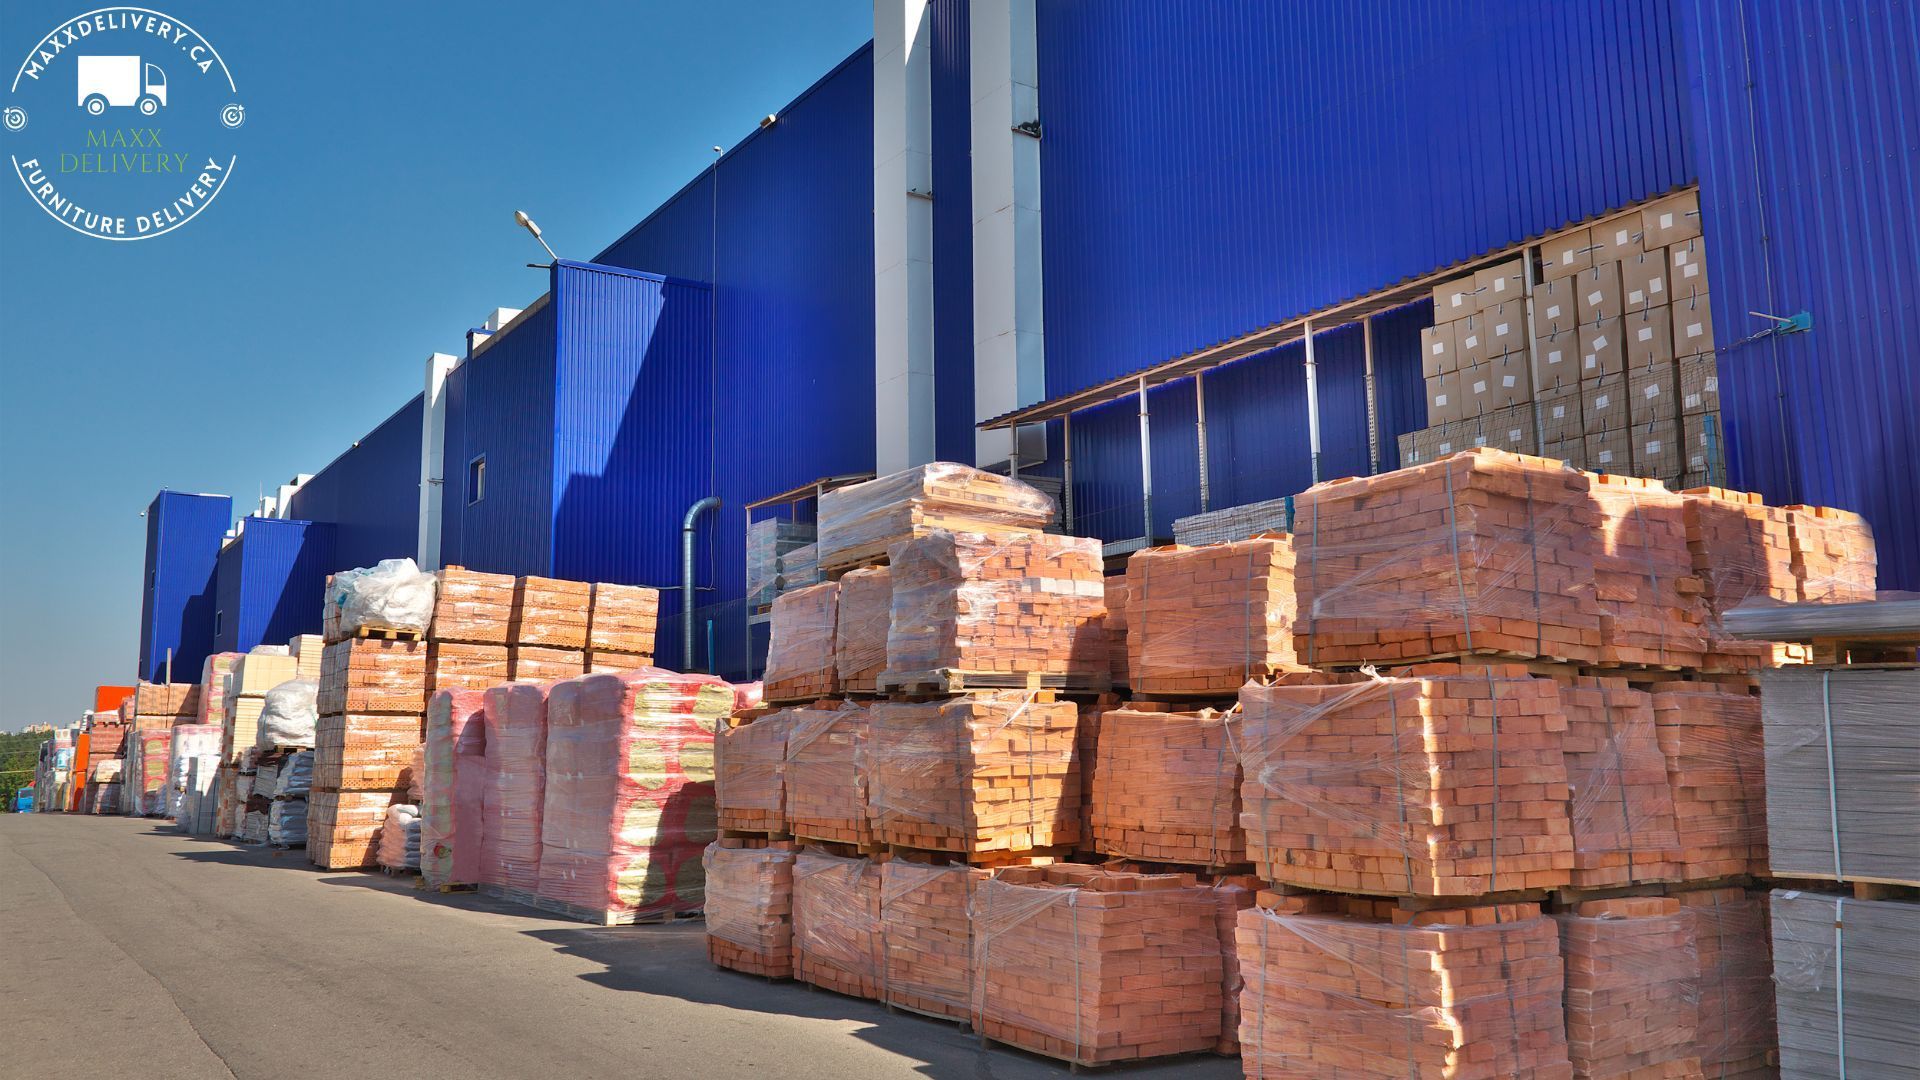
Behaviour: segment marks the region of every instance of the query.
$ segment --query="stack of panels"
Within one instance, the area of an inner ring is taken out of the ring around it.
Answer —
[[[1846,1077],[1850,1080],[1909,1080],[1920,1075],[1920,1029],[1913,1021],[1920,1012],[1920,902],[1872,901],[1793,891],[1774,891],[1770,901],[1782,1080]]]
[[[895,543],[922,536],[933,530],[968,531],[1045,528],[1054,518],[1054,504],[1045,494],[1016,480],[953,463],[937,462],[825,493],[819,500],[818,560],[821,570],[829,572],[883,561]]]
[[[309,634],[294,637],[288,644],[289,651],[295,662],[297,678],[318,681],[323,658],[324,639],[322,635]]]
[[[1123,858],[1216,867],[1246,862],[1245,835],[1240,824],[1241,767],[1233,746],[1226,715],[1208,709],[1197,712],[1151,712],[1122,708],[1102,714],[1096,752],[1097,760],[1090,811],[1094,851]]]
[[[1177,544],[1191,546],[1234,542],[1265,534],[1287,532],[1291,523],[1291,498],[1277,498],[1193,515],[1175,520],[1173,524],[1174,538]]]
[[[704,856],[706,899],[705,918],[709,959],[717,966],[769,978],[791,978],[794,973],[794,869],[797,850],[792,842],[754,839],[726,838],[709,845]]]
[[[1127,567],[1128,610],[1124,621],[1130,686],[1140,694],[1235,694],[1243,683],[1299,667],[1293,645],[1296,619],[1293,545],[1285,536],[1259,538],[1197,548],[1176,547],[1145,550],[1132,555]]]

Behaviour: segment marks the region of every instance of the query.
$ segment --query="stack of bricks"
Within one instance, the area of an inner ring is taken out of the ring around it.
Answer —
[[[1223,1008],[1221,952],[1210,890],[1189,874],[1146,875],[1078,865],[1007,867],[978,883],[974,900],[974,1023],[982,1036],[1078,1065],[1096,1065],[1214,1049],[1219,1041]]]
[[[1787,507],[1793,550],[1793,569],[1799,588],[1799,601],[1813,603],[1855,603],[1875,600],[1877,584],[1877,553],[1870,525],[1858,514],[1827,507],[1795,505]]]
[[[718,824],[721,829],[777,835],[786,832],[785,767],[789,734],[797,714],[805,710],[782,710],[750,718],[739,717],[716,733],[716,789]]]
[[[547,682],[577,676],[584,673],[592,585],[582,582],[523,575],[515,580],[513,609],[509,627],[509,654],[510,676],[515,681]]]
[[[1687,542],[1693,574],[1701,580],[1708,612],[1704,668],[1717,671],[1738,671],[1796,661],[1803,657],[1801,646],[1741,640],[1726,634],[1722,620],[1727,612],[1748,600],[1775,600],[1790,603],[1798,600],[1789,512],[1784,508],[1768,506],[1759,494],[1703,486],[1684,492]]]
[[[192,723],[198,719],[201,706],[202,696],[199,684],[181,683],[152,683],[143,681],[137,685],[132,701],[132,714],[130,722],[132,730],[148,730]]]
[[[1698,1006],[1695,1051],[1705,1075],[1716,1080],[1760,1080],[1778,1075],[1772,1060],[1777,1046],[1772,956],[1766,945],[1770,939],[1766,893],[1734,887],[1677,892],[1674,897],[1693,918]]]
[[[377,834],[389,804],[406,801],[415,752],[424,745],[428,645],[421,641],[355,637],[325,645],[318,689],[308,847],[310,860],[326,869],[373,866],[377,859]]]
[[[1072,702],[1054,700],[1050,692],[1001,691],[976,693],[930,702],[886,702],[872,705],[868,749],[871,814],[876,839],[886,844],[973,857],[1042,854],[1077,843],[1081,821],[1079,764],[1076,760],[1077,708]],[[796,782],[789,753],[789,811],[793,814]]]
[[[1295,618],[1293,544],[1287,536],[1274,536],[1195,548],[1177,546],[1139,551],[1128,560],[1125,627],[1130,686],[1138,694],[1233,695],[1244,682],[1299,668],[1294,649]]]
[[[1244,775],[1242,802],[1248,854],[1263,880],[1308,888],[1388,896],[1471,897],[1511,890],[1566,886],[1575,861],[1568,809],[1568,774],[1562,747],[1568,725],[1553,681],[1530,678],[1524,666],[1500,665],[1471,669],[1434,664],[1414,666],[1399,676],[1351,681],[1338,676],[1289,676],[1272,686],[1244,688],[1237,744]]]
[[[835,650],[839,582],[827,582],[783,593],[772,604],[769,646],[763,681],[763,696],[768,702],[781,703],[806,701],[834,694],[839,688]]]
[[[482,573],[450,566],[435,573],[438,580],[428,650],[428,691],[453,690],[480,690],[510,680],[509,647],[515,580],[511,575]]]
[[[1240,1036],[1244,1073],[1251,1080],[1319,1080],[1330,1077],[1437,1077],[1566,1080],[1571,1077],[1563,1015],[1563,974],[1557,928],[1534,904],[1503,904],[1412,913],[1396,910],[1391,903],[1321,895],[1275,897],[1263,892],[1260,905],[1240,912],[1237,939],[1244,987]]]
[[[1020,481],[951,462],[937,462],[825,493],[819,500],[818,565],[826,573],[885,560],[894,544],[940,530],[1041,530],[1054,519],[1054,503],[1043,493]]]
[[[842,857],[809,846],[798,853],[792,872],[793,968],[797,980],[854,997],[881,1000],[885,970],[885,957],[880,933],[881,865],[865,857]]]
[[[1214,902],[1216,927],[1221,947],[1223,1003],[1221,1034],[1213,1052],[1226,1056],[1238,1056],[1241,1049],[1239,1038],[1242,991],[1244,984],[1236,938],[1240,913],[1254,906],[1260,887],[1259,879],[1250,875],[1217,875],[1208,884]]]
[[[487,893],[526,904],[531,901],[539,883],[546,778],[547,700],[550,686],[516,681],[487,689],[482,716],[485,746],[479,878]]]
[[[1656,731],[1651,694],[1629,687],[1624,679],[1573,676],[1560,685],[1559,696],[1568,727],[1562,743],[1572,795],[1570,808],[1575,857],[1569,883],[1576,888],[1602,888],[1680,880],[1680,868],[1675,861],[1678,839],[1672,794]]]
[[[887,567],[870,567],[847,572],[838,582],[833,652],[839,691],[849,694],[873,694],[877,692],[877,678],[887,665],[887,641],[892,599],[891,570]]]
[[[1594,661],[1600,642],[1600,611],[1593,592],[1593,537],[1600,523],[1587,476],[1556,461],[1478,448],[1397,472],[1319,483],[1296,499],[1295,576],[1298,609],[1296,654],[1314,666],[1414,660],[1467,652]]]
[[[191,720],[183,719],[176,722],[209,725],[221,723],[225,713],[227,696],[233,692],[231,681],[245,654],[230,652],[210,654],[203,664],[197,710]]]
[[[1151,711],[1123,708],[1102,714],[1097,742],[1095,778],[1089,814],[1096,852],[1136,860],[1218,867],[1246,862],[1245,834],[1240,824],[1241,767],[1228,728],[1228,716],[1208,709],[1195,712]]]
[[[1698,882],[1768,870],[1765,810],[1765,760],[1759,698],[1707,682],[1666,682],[1652,686],[1652,702],[1658,742],[1665,760],[1674,808],[1678,846],[1676,859],[1681,880]]]
[[[1130,639],[1128,632],[1128,609],[1131,594],[1128,579],[1123,574],[1104,578],[1104,588],[1107,613],[1103,624],[1111,662],[1110,675],[1113,688],[1118,689],[1131,687],[1129,660]]]
[[[891,548],[893,599],[887,649],[887,670],[880,678],[880,687],[948,686],[954,674],[976,676],[966,684],[1013,679],[1015,685],[1048,685],[1083,691],[1105,691],[1110,683],[1111,662],[1103,626],[1106,612],[1101,546],[1099,540],[1037,533],[991,533],[935,531]]]
[[[586,646],[585,668],[589,673],[630,671],[652,666],[655,651],[659,608],[659,590],[641,586],[595,583],[591,587]]]
[[[844,702],[820,702],[818,707],[789,709],[780,715],[788,716],[783,777],[785,815],[788,827],[797,838],[857,845],[870,845],[875,837],[869,811],[870,757],[870,710],[866,705]]]
[[[792,978],[794,974],[794,868],[798,850],[792,842],[749,838],[722,838],[709,845],[704,856],[706,887],[705,923],[708,957],[716,966],[772,979]]]
[[[1685,497],[1669,491],[1660,481],[1604,474],[1590,475],[1592,496],[1600,514],[1600,531],[1595,535],[1594,575],[1601,625],[1600,661],[1604,664],[1695,668],[1703,662],[1708,614],[1703,598],[1704,585],[1693,573],[1693,560],[1686,543]]]
[[[992,872],[960,863],[944,863],[926,856],[894,856],[880,866],[880,936],[885,958],[884,999],[888,1005],[926,1015],[963,1021],[971,1021],[973,944],[971,906],[977,885]]]
[[[1626,897],[1583,901],[1557,916],[1565,971],[1565,1008],[1568,1054],[1576,1078],[1633,1077],[1648,1080],[1697,1080],[1703,1076],[1697,1046],[1699,1014],[1698,964],[1693,917],[1672,897]]]
[[[368,868],[377,864],[378,832],[384,823],[388,809],[395,801],[391,791],[334,791],[315,787],[308,796],[307,839],[308,858],[314,864],[326,869]]]
[[[1099,732],[1104,714],[1121,706],[1120,695],[1109,693],[1076,704],[1075,760],[1078,765],[1080,778],[1079,807],[1081,815],[1077,851],[1089,854],[1094,853],[1092,821],[1095,788],[1097,783]]]

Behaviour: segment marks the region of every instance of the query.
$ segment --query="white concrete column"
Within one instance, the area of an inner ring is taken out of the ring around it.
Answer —
[[[442,492],[444,487],[446,410],[445,383],[448,374],[459,362],[454,356],[434,352],[426,360],[422,429],[417,563],[424,570],[437,570],[440,566]]]
[[[930,17],[926,0],[874,0],[874,205],[876,470],[883,475],[934,460],[935,416],[931,158]]]
[[[975,419],[983,420],[1041,400],[1045,394],[1044,332],[1041,248],[1041,198],[1035,0],[972,0],[970,7],[971,142]],[[976,432],[976,465],[991,465],[1008,459],[1014,446],[1008,431]],[[1037,426],[1020,432],[1019,457],[1025,465],[1046,459],[1044,430]]]

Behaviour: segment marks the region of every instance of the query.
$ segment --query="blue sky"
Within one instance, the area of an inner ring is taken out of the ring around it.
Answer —
[[[133,681],[145,526],[139,514],[159,488],[230,493],[240,510],[296,472],[314,472],[418,390],[427,353],[460,351],[463,331],[495,306],[523,307],[543,290],[544,275],[523,265],[544,255],[510,218],[524,207],[563,256],[589,259],[707,165],[713,144],[730,146],[872,36],[868,0],[701,0],[697,3],[238,4],[163,1],[162,9],[206,36],[230,66],[248,110],[233,179],[201,216],[163,237],[117,244],[75,234],[35,207],[15,179],[0,176],[0,730],[76,720],[96,684]],[[44,34],[94,5],[8,0],[0,17],[0,66],[15,68]]]

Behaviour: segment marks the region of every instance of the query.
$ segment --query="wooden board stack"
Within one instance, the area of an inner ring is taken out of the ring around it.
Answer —
[[[485,746],[479,881],[489,894],[529,904],[539,883],[546,766],[548,684],[515,682],[493,687],[486,690],[482,718]]]
[[[787,826],[795,836],[804,839],[856,845],[870,845],[875,837],[869,809],[871,767],[869,706],[851,701],[821,701],[815,707],[789,709],[780,714],[788,717],[782,778]]]
[[[891,570],[887,567],[871,567],[848,571],[838,582],[833,652],[839,691],[849,694],[873,694],[877,692],[877,678],[887,665],[887,641],[892,599]]]
[[[591,587],[587,640],[588,664],[628,664],[624,671],[651,665],[655,653],[659,607],[659,591],[653,588],[607,583],[594,583]]]
[[[835,651],[839,582],[827,582],[783,593],[774,601],[771,615],[769,647],[763,681],[763,697],[770,703],[808,701],[834,694],[839,688]]]
[[[1241,766],[1229,733],[1227,716],[1207,708],[1196,712],[1144,711],[1124,707],[1102,714],[1096,752],[1095,779],[1089,811],[1095,851],[1122,858],[1223,868],[1247,862],[1245,835],[1240,823]]]
[[[1877,552],[1870,526],[1861,515],[1828,507],[1793,505],[1787,507],[1793,546],[1793,565],[1801,602],[1834,604],[1871,601],[1877,597]]]
[[[1222,971],[1214,905],[1208,889],[1189,874],[1145,875],[1065,864],[1001,869],[978,884],[974,904],[974,993],[976,1029],[985,1037],[1079,1065],[1095,1065],[1213,1049],[1220,1037]]]
[[[884,953],[884,1000],[891,1006],[934,1017],[972,1021],[973,943],[971,907],[977,885],[992,872],[960,863],[944,863],[921,856],[895,856],[880,865],[880,936]]]
[[[1699,1014],[1698,965],[1693,919],[1677,900],[1666,896],[1588,900],[1557,916],[1565,971],[1565,1007],[1568,1055],[1576,1077],[1633,1077],[1648,1080],[1697,1080],[1703,1076],[1697,1048]]]
[[[1766,893],[1735,887],[1677,892],[1674,897],[1693,918],[1698,994],[1696,1052],[1705,1075],[1713,1080],[1762,1080],[1778,1075],[1772,1061],[1777,1046],[1772,954],[1761,945],[1769,939]]]
[[[1130,685],[1137,695],[1233,695],[1244,682],[1299,668],[1295,652],[1294,560],[1291,540],[1281,535],[1195,548],[1174,546],[1138,551],[1127,561],[1127,610],[1124,621]]]
[[[818,559],[820,569],[828,573],[885,560],[892,545],[938,530],[1041,530],[1054,520],[1054,503],[1043,493],[1020,481],[951,462],[936,462],[824,493],[819,500]]]
[[[1418,665],[1395,677],[1287,676],[1270,686],[1242,689],[1238,744],[1244,775],[1242,803],[1248,853],[1263,880],[1308,888],[1389,896],[1472,897],[1518,889],[1566,886],[1574,863],[1567,770],[1562,747],[1567,725],[1554,682],[1529,677],[1524,666],[1500,665],[1464,670],[1453,664]]]
[[[1251,1080],[1321,1080],[1328,1077],[1445,1077],[1477,1080],[1527,1076],[1531,1080],[1568,1080],[1571,1076],[1563,1018],[1563,974],[1557,928],[1533,903],[1406,913],[1388,903],[1327,896],[1266,897],[1261,905],[1240,912],[1237,939],[1244,986],[1240,1037],[1245,1075]]]
[[[1081,821],[1079,765],[1075,759],[1077,710],[1073,702],[1056,700],[1046,691],[977,692],[930,702],[885,702],[872,705],[868,752],[871,813],[876,837],[885,844],[979,857],[990,854],[1045,854],[1077,843]],[[789,811],[800,829],[794,805],[796,779],[789,754]]]
[[[1908,901],[1864,901],[1842,896],[1775,890],[1770,899],[1782,1080],[1824,1080],[1835,1077],[1890,1080],[1920,1076],[1920,1030],[1913,1021],[1920,1012],[1920,903]]]
[[[716,735],[716,793],[718,824],[721,829],[775,835],[786,833],[785,773],[788,737],[799,709],[788,709],[752,717],[736,717],[733,724],[721,728]]]
[[[1768,506],[1759,494],[1704,486],[1683,491],[1688,550],[1694,575],[1702,581],[1709,616],[1706,631],[1707,653],[1701,666],[1711,671],[1741,671],[1804,659],[1804,650],[1794,645],[1740,640],[1728,634],[1722,621],[1726,612],[1749,600],[1797,601],[1798,585],[1794,573],[1789,515],[1785,508]]]
[[[998,686],[1046,686],[1097,693],[1109,688],[1111,664],[1103,626],[1106,611],[1101,546],[1095,539],[1036,533],[991,533],[934,531],[891,548],[893,598],[887,648],[887,669],[879,678],[879,689],[920,690],[933,693]]]
[[[1668,490],[1660,481],[1607,474],[1589,474],[1590,490],[1600,515],[1593,559],[1596,598],[1600,608],[1601,641],[1598,658],[1602,664],[1698,668],[1704,659],[1708,618],[1701,580],[1693,574],[1693,560],[1686,542],[1685,497]]]
[[[886,971],[880,933],[881,865],[865,857],[843,857],[809,846],[799,851],[793,867],[792,903],[794,976],[800,981],[851,996],[879,1000]]]
[[[1666,763],[1657,739],[1651,695],[1630,687],[1624,679],[1574,676],[1563,681],[1558,692],[1568,727],[1562,743],[1572,795],[1570,810],[1575,858],[1569,884],[1577,888],[1599,888],[1680,880],[1680,868],[1674,860],[1678,837]]]
[[[362,868],[377,865],[379,828],[385,822],[387,806],[408,801],[407,790],[415,781],[412,758],[424,741],[428,643],[423,641],[351,637],[324,646],[317,699],[319,716],[315,726],[312,789],[308,805],[308,851],[310,861],[327,869]]]
[[[1599,520],[1587,476],[1555,460],[1478,447],[1423,465],[1374,476],[1321,482],[1297,497],[1293,538],[1298,611],[1296,652],[1303,662],[1315,666],[1407,661],[1473,652],[1594,662],[1600,643],[1599,610],[1593,591],[1593,541]]]
[[[1651,686],[1657,738],[1666,761],[1675,814],[1680,877],[1685,881],[1701,881],[1766,871],[1765,766],[1758,698],[1705,682],[1663,682]]]
[[[789,841],[746,838],[721,838],[709,845],[704,856],[706,895],[705,921],[708,957],[716,966],[773,979],[791,978],[794,974],[793,891],[797,846]]]

